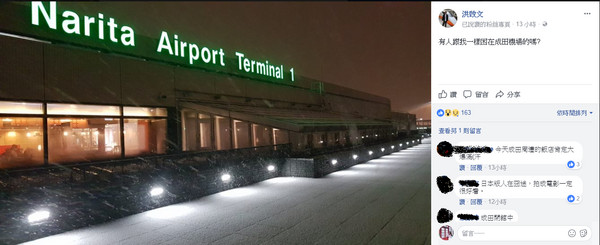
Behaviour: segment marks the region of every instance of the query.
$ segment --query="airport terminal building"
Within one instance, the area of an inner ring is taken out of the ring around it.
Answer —
[[[256,54],[206,45],[202,33],[183,33],[165,29],[114,11],[112,3],[36,2],[1,2],[0,7],[0,184],[0,242],[17,243],[112,220],[170,204],[193,200],[211,194],[281,176],[319,177],[419,144],[414,114],[391,112],[389,99],[305,77],[290,64]],[[54,214],[52,220],[32,226],[26,217],[41,207]],[[152,194],[159,187],[162,196]]]
[[[0,169],[24,169],[134,158],[151,155],[221,151],[247,148],[288,146],[295,155],[387,141],[407,136],[416,129],[415,115],[391,112],[389,99],[301,76],[291,65],[253,58],[251,54],[214,47],[203,47],[196,33],[177,33],[157,28],[154,33],[139,31],[129,24],[136,21],[91,7],[81,3],[31,2],[0,3],[0,119]]]

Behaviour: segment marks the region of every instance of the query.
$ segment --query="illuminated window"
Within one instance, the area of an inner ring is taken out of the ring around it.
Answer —
[[[322,147],[326,147],[328,143],[328,137],[327,133],[321,133],[317,135],[319,136],[319,141],[317,145],[317,146]]]
[[[3,119],[0,123],[0,169],[19,167],[24,167],[40,165],[44,164],[43,149],[43,118],[11,117],[0,117]]]
[[[341,145],[341,141],[340,134],[339,132],[334,132],[333,135],[333,141],[332,141],[335,146],[337,146]],[[331,133],[330,134],[331,136]]]
[[[254,137],[253,142],[253,146],[264,146],[273,145],[272,133],[272,129],[268,127],[256,124],[253,124],[252,127]]]
[[[96,160],[116,158],[120,157],[121,153],[120,140],[120,127],[118,118],[104,118],[100,117],[92,118],[86,118],[75,117],[71,118],[48,118],[48,159],[50,163],[55,163]]]
[[[159,108],[137,107],[123,107],[123,115],[125,116],[142,117],[166,117],[167,115],[167,110],[164,108]]]
[[[341,145],[346,146],[347,146],[351,145],[350,134],[351,133],[347,131],[343,131],[339,133],[343,136],[340,141]]]
[[[52,104],[48,103],[47,106],[47,115],[87,115],[110,116],[120,116],[120,111],[119,106],[109,106],[91,105],[69,104]]]
[[[207,114],[197,113],[198,112],[184,110],[182,113],[182,120],[183,138],[182,136],[183,150],[186,151],[190,151],[207,150],[212,149],[212,125],[211,116]]]
[[[251,146],[250,133],[250,123],[242,121],[237,120],[233,120],[234,130],[234,147],[237,148],[246,148]]]
[[[279,129],[273,128],[273,144],[275,145],[285,144],[289,143],[289,136],[288,131]],[[275,150],[278,150],[277,146],[275,148]]]
[[[214,116],[215,122],[215,145],[217,150],[227,150],[231,148],[231,134],[230,119],[226,117]]]
[[[167,115],[167,110],[163,108],[135,107],[123,107],[123,115],[126,117],[140,117],[138,118],[125,118],[123,123],[124,127],[124,142],[125,156],[135,156],[151,154],[160,154],[166,152],[166,131],[167,123],[165,118]],[[141,117],[164,117],[162,118],[143,118]]]
[[[0,114],[42,114],[43,112],[42,103],[15,102],[1,101],[0,102]]]
[[[125,156],[134,156],[150,154],[159,154],[167,152],[165,143],[166,139],[166,119],[124,119]]]
[[[285,144],[289,143],[289,138],[288,131],[275,128],[273,128],[273,135],[274,143],[275,145],[280,144]]]

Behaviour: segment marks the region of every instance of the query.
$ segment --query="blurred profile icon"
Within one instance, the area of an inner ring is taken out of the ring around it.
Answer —
[[[457,16],[456,12],[450,9],[444,9],[444,10],[440,12],[439,17],[440,24],[444,27],[449,28],[453,27],[457,22]]]
[[[439,155],[443,157],[451,157],[453,153],[454,150],[452,145],[448,142],[447,141],[443,141],[439,143],[438,144],[436,149]]]
[[[442,240],[448,240],[453,237],[454,233],[453,228],[447,225],[443,225],[445,226],[440,227],[439,231],[439,235]]]
[[[453,213],[449,210],[445,208],[441,208],[438,212],[437,217],[437,221],[440,223],[446,223],[452,220],[453,218]]]
[[[450,178],[446,176],[438,176],[436,179],[436,183],[441,193],[446,194],[452,191],[453,189],[453,184]]]

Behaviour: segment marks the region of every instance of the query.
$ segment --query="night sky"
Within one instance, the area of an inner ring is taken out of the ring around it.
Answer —
[[[327,3],[313,2],[252,2],[248,3],[232,2],[217,3],[207,2],[139,2],[135,3],[112,3],[108,6],[101,3],[103,9],[120,12],[130,21],[144,20],[143,25],[149,25],[181,34],[192,33],[207,45],[224,48],[230,52],[239,51],[256,58],[264,58],[276,63],[283,63],[294,67],[297,74],[390,98],[393,111],[410,111],[425,119],[429,119],[430,85],[430,3],[424,2],[331,2]],[[143,26],[135,26],[137,32]]]

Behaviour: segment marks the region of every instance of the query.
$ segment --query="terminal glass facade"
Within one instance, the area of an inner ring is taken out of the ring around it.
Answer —
[[[2,117],[0,125],[0,169],[16,167],[33,166],[44,164],[43,149],[43,119],[34,117]]]
[[[125,156],[133,156],[153,154],[159,154],[166,153],[166,147],[165,143],[166,139],[166,119],[124,119],[124,130]]]
[[[48,162],[53,163],[72,162],[110,159],[119,158],[121,155],[120,132],[120,120],[116,118],[90,117],[74,117],[54,118],[48,118]]]
[[[109,105],[96,105],[0,101],[0,169],[29,167],[47,164],[57,164],[96,161],[152,154],[166,153],[167,112],[165,108],[132,107]]]
[[[236,149],[241,148],[246,148],[251,147],[251,142],[250,123],[248,122],[237,120],[233,120],[234,130],[234,146]]]

